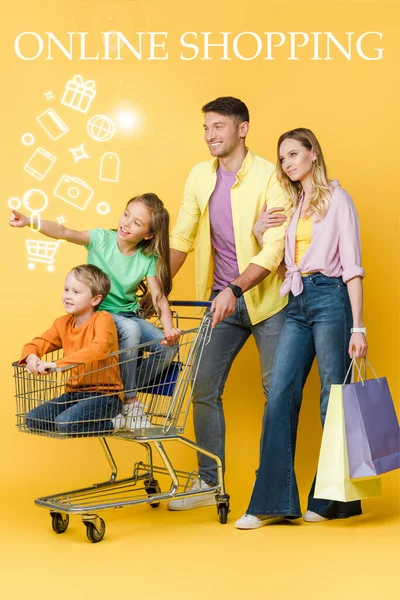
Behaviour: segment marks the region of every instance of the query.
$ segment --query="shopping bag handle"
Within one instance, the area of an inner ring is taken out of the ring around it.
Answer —
[[[361,381],[363,388],[366,378],[367,363],[376,379],[380,384],[380,380],[377,375],[371,364],[366,357],[362,359],[364,363],[364,379],[363,377],[355,356],[353,356],[349,367],[343,382],[345,385],[351,371],[352,371],[354,366],[356,367],[359,377],[358,381]]]

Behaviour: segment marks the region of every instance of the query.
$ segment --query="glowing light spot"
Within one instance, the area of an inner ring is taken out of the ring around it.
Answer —
[[[133,129],[137,122],[137,117],[134,113],[126,111],[121,111],[118,116],[117,119],[118,122],[121,127],[126,130],[129,129]]]

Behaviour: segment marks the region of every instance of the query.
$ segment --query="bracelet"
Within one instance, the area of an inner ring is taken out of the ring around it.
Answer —
[[[366,327],[353,327],[355,328],[351,328],[351,333],[364,333],[362,334],[366,335]]]

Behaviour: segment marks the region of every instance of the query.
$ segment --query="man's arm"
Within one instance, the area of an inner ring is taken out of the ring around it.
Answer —
[[[188,255],[184,252],[171,248],[170,253],[171,275],[173,279],[177,273],[183,265]]]
[[[194,178],[193,172],[191,172],[185,184],[183,199],[176,223],[170,238],[170,253],[171,273],[173,278],[185,262],[188,253],[192,251],[197,233],[200,216],[200,210],[196,198]]]
[[[263,237],[263,246],[260,252],[252,258],[249,264],[246,268],[232,283],[240,287],[245,292],[257,285],[273,271],[277,270],[282,260],[284,253],[285,234],[289,219],[278,227],[271,228],[265,231]],[[212,324],[213,328],[221,321],[233,313],[236,308],[237,300],[230,288],[227,288],[219,293],[214,300],[211,308],[214,312]],[[268,183],[266,193],[266,203],[270,208],[283,207],[285,215],[289,216],[291,211],[291,203],[286,197],[274,173],[271,177]],[[248,235],[253,235],[252,230]]]
[[[214,328],[218,323],[228,316],[233,313],[236,308],[237,299],[234,295],[231,289],[227,287],[217,295],[212,304],[211,309],[214,312],[212,322],[212,328]],[[270,274],[270,271],[254,264],[250,263],[243,273],[238,276],[232,283],[238,286],[245,292],[257,285]]]

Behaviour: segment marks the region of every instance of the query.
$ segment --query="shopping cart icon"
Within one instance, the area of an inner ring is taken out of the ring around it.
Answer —
[[[61,240],[55,242],[36,240],[26,240],[26,243],[28,255],[28,268],[32,270],[35,268],[35,262],[39,262],[47,264],[47,270],[51,272],[54,271],[54,256]]]

